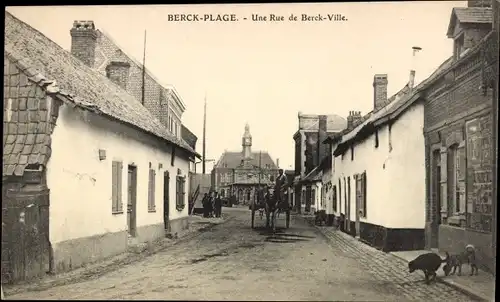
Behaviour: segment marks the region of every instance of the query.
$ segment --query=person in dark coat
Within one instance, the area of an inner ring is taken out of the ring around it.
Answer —
[[[278,202],[280,203],[284,201],[285,201],[283,187],[286,183],[287,179],[286,175],[284,173],[283,169],[279,169],[279,174],[277,178],[276,179],[274,191],[274,194],[277,194]]]
[[[209,215],[209,207],[208,205],[209,201],[209,197],[207,193],[205,193],[203,199],[202,198],[203,213],[203,217],[208,217]]]
[[[219,193],[216,193],[215,202],[214,201],[215,211],[215,215],[218,219],[219,218],[221,217],[222,201],[220,197]]]

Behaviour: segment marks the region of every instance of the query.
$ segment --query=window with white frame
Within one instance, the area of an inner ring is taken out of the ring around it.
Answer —
[[[448,155],[449,176],[448,180],[449,184],[449,192],[452,194],[448,200],[449,202],[448,206],[449,216],[454,216],[455,214],[460,212],[459,193],[458,187],[459,187],[458,177],[459,165],[458,149],[458,145],[453,145],[449,148]]]

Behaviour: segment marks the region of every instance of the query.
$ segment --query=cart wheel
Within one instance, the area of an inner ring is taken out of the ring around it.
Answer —
[[[255,212],[255,209],[252,205],[251,220],[251,228],[254,229]]]
[[[287,210],[286,215],[286,228],[288,229],[290,225],[290,210]]]

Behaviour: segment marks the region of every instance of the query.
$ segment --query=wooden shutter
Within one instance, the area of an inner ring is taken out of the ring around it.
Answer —
[[[447,149],[446,147],[441,147],[440,152],[441,165],[440,166],[440,183],[441,189],[440,187],[441,195],[441,207],[440,211],[443,212],[447,213],[448,204],[447,179],[447,166],[448,162]]]
[[[122,191],[122,183],[123,167],[123,163],[118,161],[117,166],[117,208],[119,213],[123,212],[123,208]]]
[[[457,201],[460,207],[460,213],[466,213],[466,156],[465,141],[461,142],[457,149],[457,180],[458,200]]]
[[[115,213],[120,213],[123,211],[122,198],[122,169],[123,165],[122,162],[117,161],[113,161],[112,164],[112,212]]]
[[[184,177],[182,178],[181,187],[181,203],[183,209],[185,206],[185,189],[186,177]]]
[[[367,202],[366,204],[367,198],[367,185],[366,176],[366,172],[363,172],[362,177],[362,203],[363,217],[366,217],[367,211]]]
[[[114,213],[118,212],[118,181],[117,177],[118,173],[117,174],[118,168],[118,162],[114,161],[112,163],[112,212]]]
[[[154,211],[155,209],[155,179],[156,173],[154,169],[150,169],[149,172],[148,192],[148,210],[150,211]]]

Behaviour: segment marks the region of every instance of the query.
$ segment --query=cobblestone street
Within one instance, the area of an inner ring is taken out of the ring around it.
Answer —
[[[55,287],[46,290],[21,293],[7,298],[14,299],[150,299],[227,300],[291,300],[398,301],[405,300],[438,301],[472,301],[468,297],[443,284],[438,283],[429,285],[423,284],[423,274],[408,274],[406,264],[394,256],[372,249],[357,241],[336,232],[328,232],[329,241],[302,218],[292,216],[290,229],[280,231],[273,236],[258,228],[253,231],[250,227],[250,210],[243,208],[223,209],[234,219],[203,232],[199,236],[170,247],[143,260],[122,267],[93,280]],[[257,227],[265,225],[257,215]],[[278,224],[284,227],[284,217],[280,217]]]

